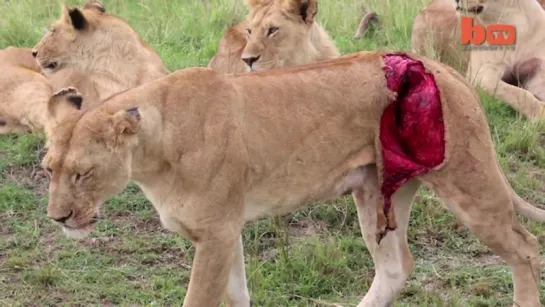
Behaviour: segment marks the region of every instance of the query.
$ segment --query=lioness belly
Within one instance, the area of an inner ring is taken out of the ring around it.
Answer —
[[[247,195],[245,202],[244,217],[246,221],[250,221],[264,217],[276,216],[290,213],[304,206],[337,198],[350,193],[355,189],[363,185],[367,176],[369,176],[367,168],[364,165],[356,168],[336,172],[332,175],[317,176],[313,178],[286,178],[283,183],[276,180],[269,185],[263,184],[261,189],[256,189]]]

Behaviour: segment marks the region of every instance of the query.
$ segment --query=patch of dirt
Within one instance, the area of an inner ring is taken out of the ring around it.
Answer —
[[[18,166],[9,166],[5,168],[3,172],[5,177],[9,181],[14,182],[20,185],[24,185],[32,187],[32,188],[38,196],[42,197],[46,195],[48,190],[48,180],[46,172],[38,165],[34,165]]]
[[[288,231],[291,236],[296,239],[300,239],[304,237],[311,236],[315,236],[322,233],[323,225],[321,225],[317,222],[314,221],[309,218],[305,218],[295,222],[291,222],[288,227]]]

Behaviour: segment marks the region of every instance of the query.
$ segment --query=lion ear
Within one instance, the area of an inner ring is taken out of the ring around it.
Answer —
[[[61,104],[65,103],[71,105],[74,109],[79,110],[82,108],[83,98],[81,94],[76,88],[72,87],[66,87],[68,88],[63,88],[55,92],[50,98],[48,102],[48,109],[50,116],[55,117]]]
[[[85,4],[83,8],[84,9],[93,9],[97,10],[101,13],[105,13],[106,11],[103,3],[99,1],[95,0],[88,0]]]
[[[65,4],[62,8],[62,14],[64,21],[70,24],[77,30],[81,30],[85,29],[88,24],[86,19],[81,11],[77,8],[71,8],[67,5]]]
[[[111,128],[105,137],[105,140],[108,147],[115,151],[121,145],[126,145],[130,143],[134,144],[138,140],[132,137],[139,131],[140,127],[140,122],[141,116],[138,107],[134,107],[132,108],[118,111],[112,116],[111,121]]]
[[[129,109],[117,111],[112,117],[112,125],[113,131],[116,137],[121,137],[136,134],[139,130],[140,126],[140,122],[141,116],[138,107],[134,107]]]
[[[285,10],[289,13],[299,15],[305,23],[309,24],[313,23],[318,9],[318,5],[317,0],[282,0],[282,5]]]

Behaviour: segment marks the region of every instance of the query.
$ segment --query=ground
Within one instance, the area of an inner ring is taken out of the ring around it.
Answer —
[[[186,290],[194,249],[189,242],[162,229],[155,211],[136,186],[131,185],[121,194],[106,203],[103,213],[107,219],[100,222],[92,238],[82,243],[69,240],[46,218],[47,182],[39,165],[43,152],[43,135],[0,136],[0,290],[0,305],[12,306],[167,305],[181,305]],[[249,223],[243,233],[250,292],[255,306],[356,306],[370,285],[373,277],[373,263],[361,237],[352,199],[348,197],[334,202],[314,206],[287,216]],[[416,261],[416,268],[395,306],[509,306],[513,291],[510,272],[505,264],[490,252],[428,191],[421,189],[413,208],[409,234],[410,245]],[[186,0],[106,1],[107,10],[126,18],[158,52],[170,70],[193,66],[205,66],[215,50],[222,31],[229,25],[240,20],[246,12],[240,0]],[[545,205],[545,125],[530,124],[504,104],[481,93],[490,122],[491,131],[502,167],[517,192],[534,204]],[[319,20],[330,33],[343,53],[381,48],[408,49],[412,19],[426,0],[372,0],[367,3],[380,14],[383,28],[368,34],[361,40],[352,40],[360,16],[362,0],[320,1]],[[59,15],[60,9],[56,0],[4,0],[0,22],[0,49],[9,45],[31,46],[38,40],[44,27]],[[537,236],[545,236],[545,225],[520,219]],[[541,286],[542,298],[545,302],[545,285]]]

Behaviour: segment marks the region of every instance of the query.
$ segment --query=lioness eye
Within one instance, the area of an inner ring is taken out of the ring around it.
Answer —
[[[87,176],[92,172],[93,168],[92,168],[87,171],[81,174],[80,173],[76,173],[74,179],[74,183],[76,183],[82,178]]]
[[[268,30],[267,36],[269,36],[273,34],[278,31],[278,27],[270,27]]]
[[[246,30],[249,35],[251,35],[252,31],[251,29],[247,28]]]

